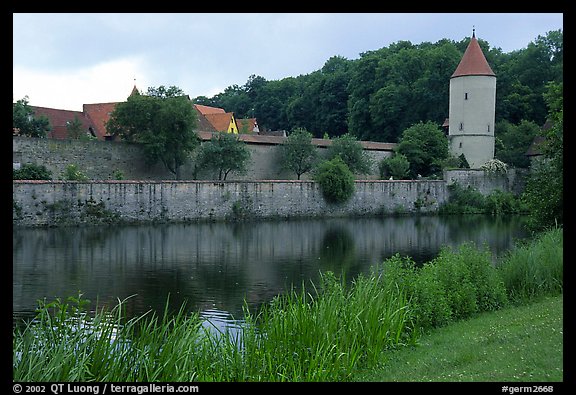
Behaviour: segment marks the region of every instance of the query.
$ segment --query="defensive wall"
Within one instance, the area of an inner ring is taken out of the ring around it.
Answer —
[[[487,175],[481,170],[456,170],[444,172],[444,180],[356,180],[353,197],[345,204],[329,204],[325,200],[318,184],[309,180],[230,180],[226,181],[190,180],[169,181],[160,179],[167,174],[161,167],[146,173],[146,165],[134,165],[134,161],[142,157],[138,146],[133,144],[106,142],[81,142],[65,140],[14,138],[14,163],[29,163],[44,164],[56,174],[54,170],[75,163],[93,180],[85,182],[73,181],[13,181],[13,225],[31,227],[128,223],[178,222],[311,217],[336,217],[414,213],[435,213],[448,198],[450,184],[457,182],[463,186],[470,185],[486,195],[496,189],[517,193],[523,188],[522,179],[513,169],[503,176]],[[114,169],[121,171],[127,176],[138,180],[112,180]],[[271,150],[276,146],[271,143],[252,146],[254,150]],[[269,164],[261,164],[255,174],[265,174]]]
[[[318,184],[312,181],[282,181],[96,181],[88,182],[66,181],[13,181],[13,225],[18,226],[55,226],[84,224],[172,222],[254,219],[271,219],[305,217],[337,217],[414,212],[434,212],[447,197],[447,190],[443,180],[405,181],[355,181],[355,192],[350,200],[343,204],[329,204],[324,199]]]
[[[99,180],[115,180],[120,173],[125,180],[166,180],[175,178],[159,163],[151,166],[147,165],[141,147],[134,143],[110,141],[91,141],[46,139],[18,136],[13,138],[13,162],[20,165],[28,163],[42,164],[51,171],[55,179],[60,178],[68,165],[73,164],[90,179]],[[244,134],[238,134],[239,139],[245,143],[250,153],[250,162],[245,174],[230,173],[226,179],[232,180],[287,179],[295,179],[296,175],[281,169],[277,148],[285,141],[285,137]],[[364,178],[378,179],[378,161],[392,155],[395,143],[361,142],[365,151],[372,160],[371,174]],[[214,174],[195,170],[192,162],[182,166],[180,180],[214,180]],[[312,139],[312,143],[316,146],[319,153],[325,152],[331,141],[322,139]],[[197,132],[202,141],[208,141],[212,137],[211,133]],[[306,179],[309,177],[305,174],[301,178]]]

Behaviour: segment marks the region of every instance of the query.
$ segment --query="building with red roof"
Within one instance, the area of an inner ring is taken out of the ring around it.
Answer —
[[[443,126],[448,125],[448,135],[451,155],[457,157],[463,154],[471,168],[479,168],[494,157],[495,136],[494,138],[496,91],[496,76],[487,61],[473,31],[471,40],[450,80],[449,115]]]

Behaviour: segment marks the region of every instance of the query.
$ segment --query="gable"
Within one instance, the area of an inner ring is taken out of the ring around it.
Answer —
[[[233,113],[211,113],[203,115],[216,131],[221,132],[230,132],[237,133],[237,127],[234,118]]]
[[[115,103],[107,103],[85,104],[83,106],[83,110],[87,117],[91,122],[93,126],[96,137],[100,140],[104,140],[108,133],[105,126],[115,108],[118,103],[114,102]]]

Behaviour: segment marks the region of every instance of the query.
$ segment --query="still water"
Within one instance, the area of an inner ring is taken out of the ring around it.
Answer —
[[[244,304],[253,309],[292,287],[318,281],[320,272],[331,271],[351,279],[397,253],[411,257],[419,264],[435,258],[442,246],[456,246],[469,241],[491,249],[495,261],[518,241],[529,236],[523,229],[524,217],[501,218],[477,216],[452,217],[420,216],[415,217],[324,219],[231,223],[175,224],[98,227],[83,227],[13,230],[13,318],[17,320],[33,318],[39,300],[65,299],[80,292],[92,302],[91,306],[116,305],[117,301],[129,298],[126,303],[128,316],[140,315],[150,310],[162,312],[168,302],[171,309],[176,310],[185,302],[187,311],[195,311],[214,322],[232,322],[234,318],[241,318]]]

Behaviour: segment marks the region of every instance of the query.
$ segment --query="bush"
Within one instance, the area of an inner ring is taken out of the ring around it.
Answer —
[[[517,199],[513,194],[509,192],[504,192],[499,190],[495,190],[486,197],[485,202],[485,206],[487,213],[494,215],[498,215],[508,213],[516,213],[527,212],[527,209],[520,199]]]
[[[13,169],[13,180],[51,180],[52,176],[51,172],[43,165],[38,165],[31,163],[23,164],[20,169]]]
[[[476,189],[471,187],[470,185],[465,188],[455,181],[453,184],[448,185],[449,197],[449,201],[441,206],[440,212],[446,214],[460,214],[483,213],[485,209],[485,197]]]
[[[410,166],[409,162],[405,155],[401,154],[394,154],[394,156],[387,158],[382,159],[379,164],[380,178],[385,179],[391,176],[396,179],[405,179],[408,177]]]
[[[73,181],[87,181],[89,178],[80,170],[79,170],[77,166],[73,164],[69,164],[66,168],[62,176],[63,181],[64,180]]]
[[[405,289],[410,303],[410,308],[414,314],[414,327],[425,330],[443,326],[455,320],[466,318],[477,312],[496,310],[506,305],[508,301],[505,285],[496,268],[492,265],[490,252],[478,250],[471,244],[464,243],[455,252],[447,247],[443,248],[437,258],[418,268],[410,258],[403,259],[397,254],[385,261],[381,276],[386,277],[389,284],[394,284],[401,289]]]
[[[497,159],[491,159],[482,165],[481,168],[483,170],[487,173],[496,175],[499,174],[506,174],[508,167],[505,163]]]
[[[322,191],[323,195],[327,202],[332,203],[343,203],[350,199],[354,191],[354,176],[348,167],[339,156],[337,156],[331,160],[322,162],[319,166],[315,174],[315,179],[319,184]]]

